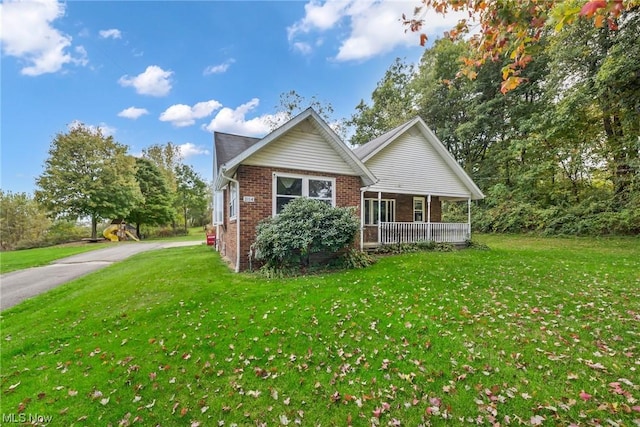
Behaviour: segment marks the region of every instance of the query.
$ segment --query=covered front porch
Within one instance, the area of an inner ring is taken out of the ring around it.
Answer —
[[[433,194],[413,194],[363,191],[361,199],[361,220],[362,228],[360,245],[362,249],[374,248],[381,245],[403,243],[413,243],[429,241],[459,244],[471,239],[471,197],[464,197],[459,195]],[[443,202],[466,203],[466,222],[442,222],[442,206]]]

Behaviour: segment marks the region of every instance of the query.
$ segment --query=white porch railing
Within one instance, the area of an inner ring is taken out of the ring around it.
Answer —
[[[460,243],[464,242],[470,238],[470,227],[468,223],[432,223],[410,222],[382,222],[380,226],[380,244],[401,243],[413,243],[421,241],[429,241],[453,243]]]

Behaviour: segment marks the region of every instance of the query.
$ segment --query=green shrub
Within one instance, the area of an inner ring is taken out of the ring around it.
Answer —
[[[393,254],[401,254],[423,251],[450,252],[456,249],[452,244],[443,242],[423,241],[414,243],[395,243],[382,245],[375,249],[375,253],[388,255]]]
[[[354,269],[365,268],[375,263],[375,259],[370,255],[365,252],[352,248],[346,251],[339,259],[340,265],[344,268],[350,269]]]
[[[257,226],[257,236],[254,245],[256,260],[264,263],[264,270],[278,269],[302,268],[310,265],[312,254],[325,253],[333,254],[353,243],[359,226],[359,221],[352,208],[332,207],[323,202],[307,198],[296,198],[287,204],[277,216],[265,219]]]
[[[483,250],[490,250],[489,246],[483,243],[478,242],[471,239],[470,239],[465,242],[466,248],[470,249]]]
[[[48,245],[53,245],[75,241],[81,240],[84,237],[90,236],[90,229],[87,227],[80,226],[73,222],[65,221],[56,221],[52,226],[47,229],[45,237],[46,243]]]

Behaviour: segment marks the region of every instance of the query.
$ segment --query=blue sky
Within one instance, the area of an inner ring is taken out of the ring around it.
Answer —
[[[43,0],[22,2],[4,1],[0,7],[2,55],[1,68],[1,188],[5,191],[33,193],[55,134],[67,132],[69,125],[78,122],[101,128],[137,156],[149,145],[171,142],[181,147],[185,163],[190,164],[207,181],[211,180],[213,130],[261,137],[268,132],[268,119],[276,113],[280,95],[291,90],[307,98],[315,97],[334,106],[335,120],[350,117],[361,99],[369,101],[372,90],[396,57],[416,62],[423,52],[417,34],[405,33],[398,20],[404,12],[409,16],[419,2],[391,0],[278,1],[66,1]],[[455,24],[456,18],[427,17],[430,41]]]

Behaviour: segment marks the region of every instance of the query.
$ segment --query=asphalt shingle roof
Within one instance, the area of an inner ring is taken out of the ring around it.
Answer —
[[[216,159],[216,165],[218,169],[223,165],[261,140],[261,138],[257,138],[218,132],[214,132],[215,151]]]

